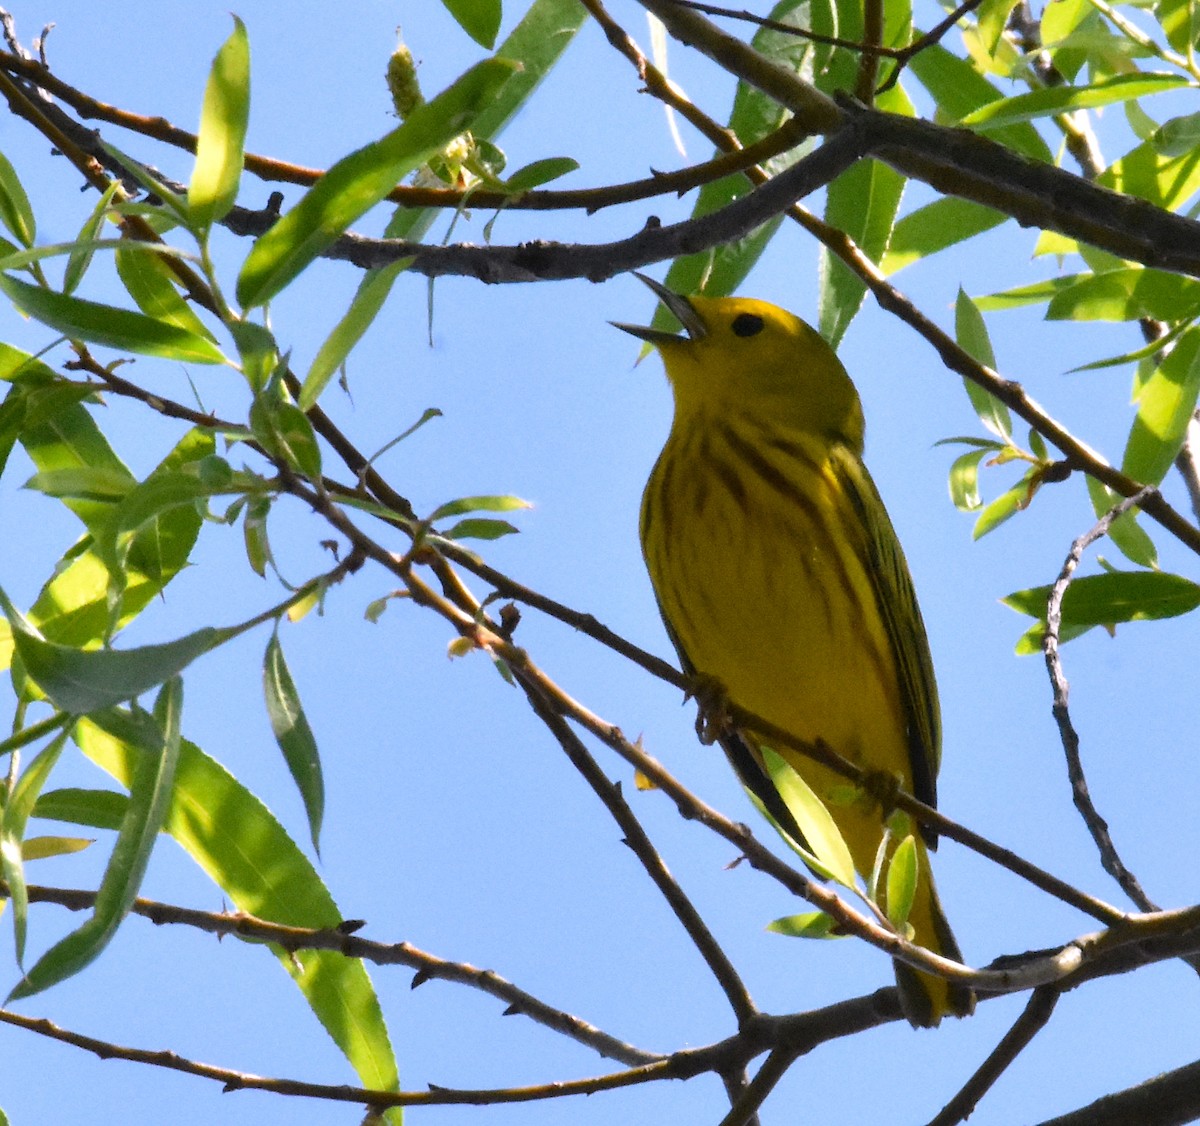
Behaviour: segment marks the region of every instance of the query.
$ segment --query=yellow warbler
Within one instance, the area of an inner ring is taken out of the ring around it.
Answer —
[[[857,392],[834,352],[810,326],[776,306],[751,299],[684,297],[639,274],[683,325],[684,337],[640,326],[616,325],[657,347],[675,397],[674,424],[644,492],[640,523],[643,551],[664,620],[686,670],[716,683],[730,701],[807,741],[822,740],[843,756],[934,805],[940,752],[940,716],[927,639],[905,560],[881,499],[862,461],[864,422]],[[881,802],[796,751],[773,747],[823,802],[846,843],[856,871],[869,880],[885,835]],[[925,848],[936,846],[936,835],[925,828],[916,840],[917,886],[907,921],[917,944],[956,960],[962,959],[938,900]],[[896,962],[896,975],[905,1016],[916,1026],[934,1026],[945,1014],[966,1015],[974,1008],[972,992]],[[726,732],[718,736],[743,783],[794,838],[800,829],[771,781],[754,731]]]

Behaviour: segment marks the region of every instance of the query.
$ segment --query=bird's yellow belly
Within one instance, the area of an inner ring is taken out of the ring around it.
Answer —
[[[765,491],[750,508],[724,489],[719,481],[694,478],[690,489],[676,493],[669,538],[646,549],[656,551],[660,602],[685,653],[697,672],[717,680],[730,700],[805,739],[823,741],[860,765],[897,776],[906,787],[911,787],[907,734],[894,662],[870,578],[852,551],[829,546],[827,528],[837,526],[838,495],[831,481],[816,491],[817,521]],[[806,761],[795,764],[819,793],[846,782]]]

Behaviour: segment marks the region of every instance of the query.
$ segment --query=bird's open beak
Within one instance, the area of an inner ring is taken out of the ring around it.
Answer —
[[[691,341],[698,340],[706,335],[707,328],[691,303],[687,298],[674,292],[651,277],[635,271],[634,275],[651,289],[663,304],[680,322]],[[615,322],[610,322],[615,327],[654,345],[679,341],[683,338],[676,334],[655,328]]]

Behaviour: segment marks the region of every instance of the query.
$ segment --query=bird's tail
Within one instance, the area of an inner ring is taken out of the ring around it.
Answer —
[[[975,1009],[975,995],[970,989],[936,976],[921,972],[897,960],[894,964],[901,1005],[907,1020],[916,1027],[935,1027],[944,1015],[967,1016]],[[933,880],[931,868],[924,843],[917,836],[918,864],[918,878],[913,905],[908,920],[914,931],[913,941],[932,952],[956,961],[962,961],[961,953],[941,906]]]

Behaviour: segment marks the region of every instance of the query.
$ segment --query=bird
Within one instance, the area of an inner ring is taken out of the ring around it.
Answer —
[[[660,353],[675,401],[671,429],[644,490],[639,518],[643,554],[667,632],[693,682],[727,701],[809,743],[820,741],[868,773],[934,807],[941,748],[940,712],[930,648],[907,564],[885,507],[863,461],[864,417],[857,389],[833,350],[810,325],[776,305],[745,297],[683,296],[644,274],[637,274],[683,327],[683,334],[613,321],[614,326],[652,345]],[[845,778],[792,748],[772,746],[823,802],[848,847],[855,870],[868,882],[886,835],[889,859],[899,842],[885,832],[885,803],[875,786],[854,787]],[[770,777],[763,749],[771,744],[753,731],[720,724],[715,734],[744,786],[780,828],[803,846],[803,833]],[[915,836],[917,882],[907,922],[914,943],[957,962],[962,960],[933,883],[928,851],[937,847],[936,833],[923,824]],[[967,1016],[975,1005],[971,989],[894,962],[902,1013],[914,1027],[935,1027],[945,1015]]]

